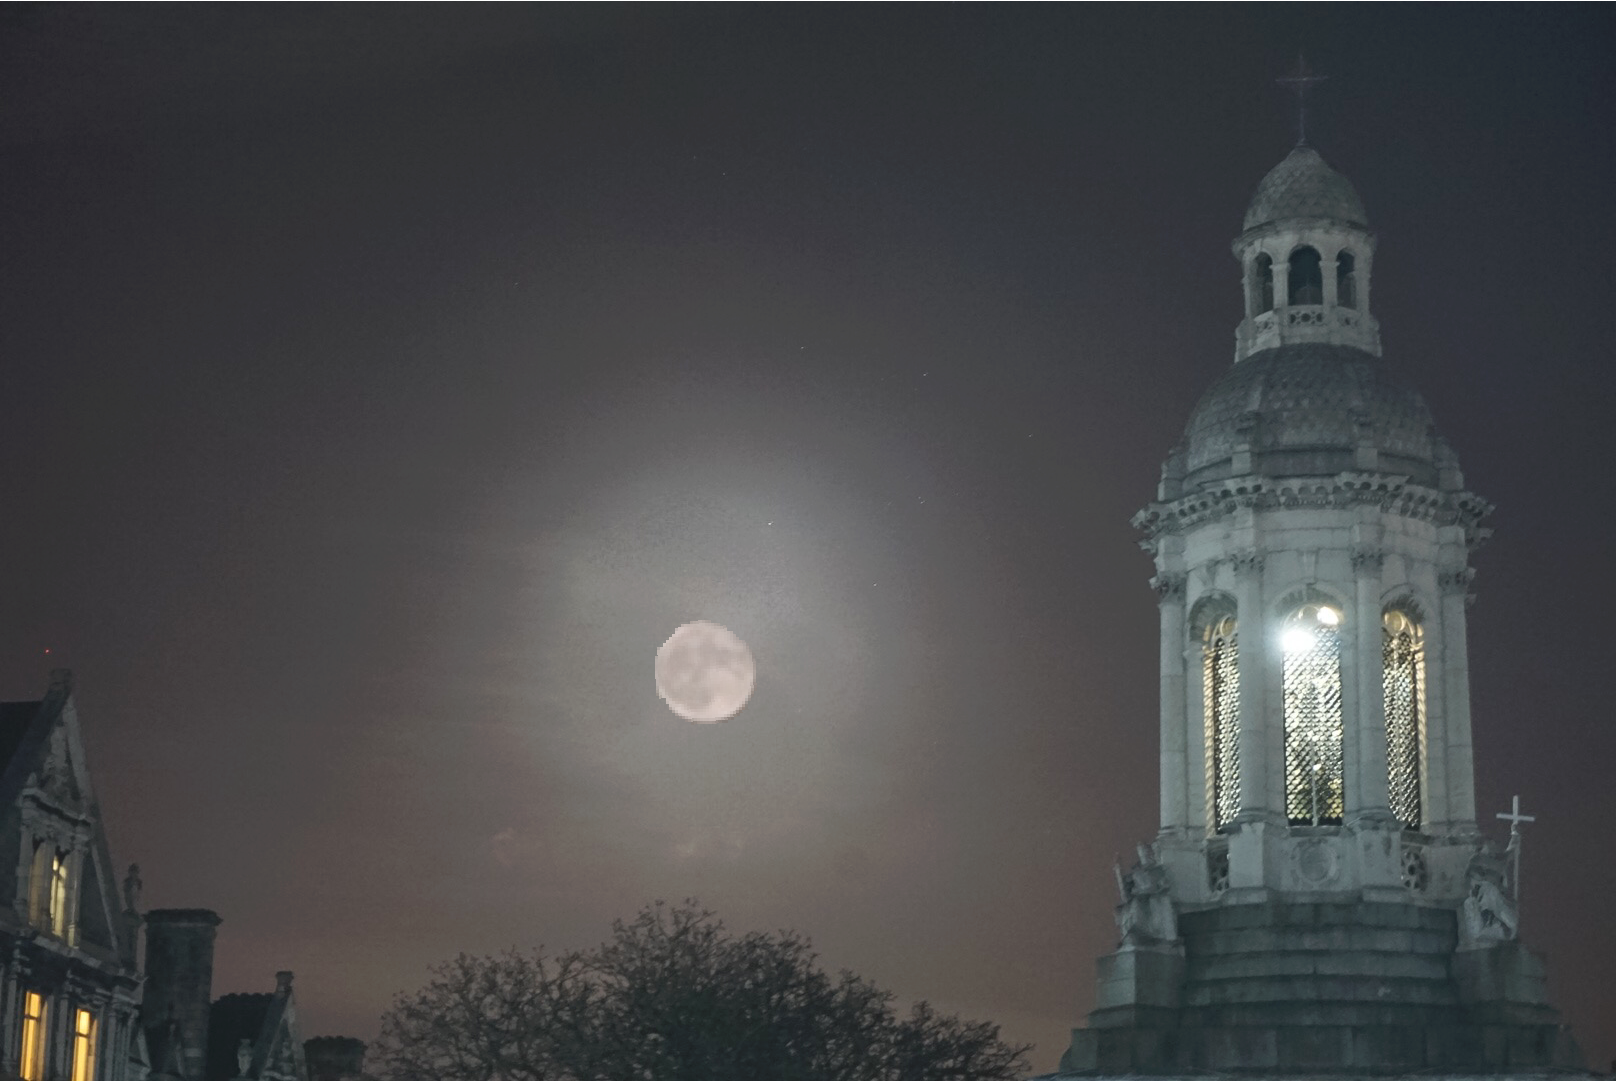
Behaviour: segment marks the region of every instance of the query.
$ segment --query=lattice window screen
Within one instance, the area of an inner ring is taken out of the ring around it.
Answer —
[[[1207,746],[1207,791],[1210,795],[1212,816],[1215,827],[1223,829],[1240,811],[1239,702],[1237,625],[1234,617],[1226,616],[1213,622],[1206,631],[1203,652],[1203,697]]]
[[[1343,723],[1341,698],[1339,613],[1325,606],[1307,605],[1287,620],[1283,635],[1283,709],[1285,736],[1287,818],[1295,824],[1325,823],[1340,824],[1344,812],[1343,751]]]
[[[1389,611],[1383,617],[1383,684],[1388,751],[1388,775],[1391,810],[1406,827],[1418,828],[1421,821],[1421,769],[1424,714],[1424,662],[1421,629],[1403,612]]]

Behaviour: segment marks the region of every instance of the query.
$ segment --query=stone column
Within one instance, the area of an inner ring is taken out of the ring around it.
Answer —
[[[1161,646],[1160,675],[1160,804],[1162,833],[1183,833],[1188,826],[1188,754],[1185,723],[1187,709],[1185,663],[1186,609],[1186,581],[1183,575],[1162,573],[1151,581],[1159,597]]]
[[[90,843],[88,832],[82,829],[75,833],[68,859],[68,887],[66,900],[67,916],[65,931],[68,944],[76,947],[79,943],[79,925],[78,921],[84,866]]]
[[[1383,635],[1380,600],[1384,555],[1378,548],[1359,548],[1352,556],[1356,592],[1355,603],[1357,611],[1353,627],[1356,658],[1356,716],[1344,720],[1357,730],[1357,792],[1349,789],[1346,795],[1348,820],[1363,818],[1390,823],[1388,767],[1388,749],[1384,709]]]
[[[1427,590],[1423,595],[1428,605],[1422,614],[1423,660],[1422,672],[1424,700],[1422,721],[1424,732],[1422,790],[1422,829],[1429,833],[1448,834],[1451,828],[1447,781],[1448,748],[1446,726],[1447,711],[1446,706],[1441,601],[1431,602],[1432,597],[1440,598],[1440,593]]]
[[[1266,714],[1269,655],[1271,651],[1270,635],[1263,609],[1262,575],[1264,558],[1254,550],[1234,556],[1239,647],[1239,732],[1241,819],[1271,819],[1276,813],[1273,803],[1268,751],[1269,735]]]
[[[1476,833],[1474,786],[1466,616],[1469,584],[1474,573],[1471,568],[1441,573],[1439,580],[1442,595],[1441,660],[1445,712],[1447,817],[1454,833]]]

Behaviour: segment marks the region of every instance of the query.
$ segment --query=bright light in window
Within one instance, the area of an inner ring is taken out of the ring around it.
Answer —
[[[1304,627],[1293,626],[1283,631],[1282,644],[1286,653],[1304,653],[1313,647],[1315,640],[1313,633]]]
[[[95,1017],[88,1009],[76,1009],[73,1043],[73,1053],[72,1080],[87,1082],[96,1078],[96,1053],[97,1029]]]
[[[1322,606],[1318,609],[1317,616],[1318,623],[1328,626],[1335,626],[1339,624],[1340,620],[1340,614],[1335,610],[1327,606]]]
[[[40,992],[25,992],[24,1001],[19,1061],[19,1073],[21,1078],[27,1080],[39,1080],[44,1078],[45,1053],[47,1034],[46,1023],[47,1002]]]

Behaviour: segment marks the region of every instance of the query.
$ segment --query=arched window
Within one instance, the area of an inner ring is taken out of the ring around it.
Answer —
[[[1268,254],[1259,254],[1252,265],[1251,280],[1252,314],[1259,314],[1272,310],[1274,305],[1273,260]]]
[[[1405,827],[1417,829],[1421,822],[1421,770],[1425,706],[1424,702],[1425,682],[1422,628],[1414,617],[1399,609],[1390,609],[1383,614],[1383,688],[1388,751],[1388,775],[1390,806],[1393,813]]]
[[[1351,252],[1344,250],[1338,254],[1336,263],[1337,287],[1337,302],[1341,307],[1356,308],[1355,258]]]
[[[1237,621],[1230,606],[1216,606],[1205,616],[1202,633],[1204,726],[1206,743],[1207,791],[1210,817],[1215,829],[1224,830],[1240,811],[1239,700]]]
[[[1321,257],[1314,248],[1303,246],[1292,252],[1289,261],[1288,288],[1288,303],[1292,305],[1318,305],[1323,303]]]
[[[1294,610],[1284,621],[1282,631],[1283,669],[1283,710],[1286,775],[1286,816],[1292,824],[1340,824],[1344,813],[1343,740],[1340,663],[1341,651],[1340,610],[1328,603],[1310,602]]]

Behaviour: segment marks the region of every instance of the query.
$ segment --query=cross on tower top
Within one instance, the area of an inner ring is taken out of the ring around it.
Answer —
[[[1298,147],[1307,145],[1305,129],[1305,111],[1306,94],[1311,87],[1323,81],[1329,77],[1316,74],[1307,67],[1304,57],[1299,51],[1295,69],[1291,74],[1275,79],[1277,83],[1293,91],[1297,97],[1298,119]]]
[[[1519,796],[1512,796],[1512,807],[1510,813],[1495,813],[1498,819],[1510,821],[1510,834],[1515,835],[1519,833],[1519,824],[1525,822],[1535,822],[1535,816],[1521,815],[1519,808]]]
[[[1521,814],[1519,808],[1519,796],[1512,796],[1511,813],[1496,813],[1496,818],[1510,822],[1510,840],[1506,851],[1511,863],[1511,884],[1513,896],[1518,910],[1520,902],[1520,855],[1521,845],[1520,824],[1524,822],[1535,822],[1535,816]]]

